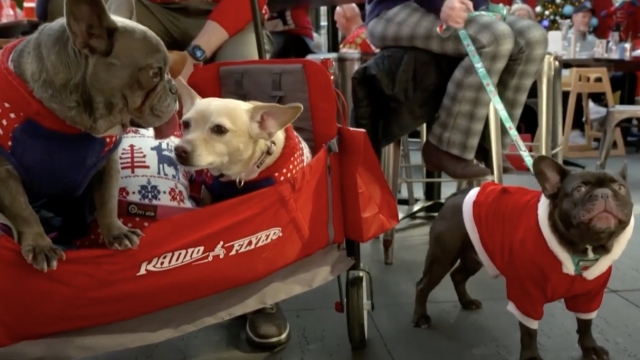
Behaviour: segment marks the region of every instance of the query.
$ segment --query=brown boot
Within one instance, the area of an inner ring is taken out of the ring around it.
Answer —
[[[441,149],[429,141],[428,140],[423,144],[422,152],[423,160],[426,168],[431,171],[439,171],[443,172],[454,179],[469,179],[485,177],[492,173],[489,169],[477,164],[472,160],[468,160],[445,151]]]
[[[475,159],[480,162],[484,164],[491,171],[493,171],[492,163],[493,165],[491,154],[489,149],[485,145],[480,144],[477,149]],[[517,172],[515,168],[511,164],[504,153],[502,156],[502,168],[503,174],[512,174]]]

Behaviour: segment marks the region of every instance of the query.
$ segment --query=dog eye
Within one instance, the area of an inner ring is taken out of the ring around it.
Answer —
[[[626,191],[626,187],[625,186],[621,184],[617,184],[616,187],[615,187],[618,192],[624,193]]]
[[[191,125],[189,121],[187,121],[183,120],[182,122],[181,120],[182,130],[188,130],[190,129],[190,125]]]
[[[156,67],[152,69],[151,69],[149,74],[151,79],[158,81],[162,78],[163,74],[163,69],[160,67]]]
[[[579,194],[585,191],[586,189],[586,187],[582,185],[580,185],[574,188],[574,193]]]
[[[221,125],[215,125],[210,128],[211,133],[212,133],[216,135],[225,135],[228,131],[228,129]]]

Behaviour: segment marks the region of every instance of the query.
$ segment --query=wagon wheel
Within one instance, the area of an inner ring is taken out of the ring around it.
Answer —
[[[351,346],[353,350],[363,349],[367,346],[368,328],[368,314],[372,309],[372,305],[370,297],[370,292],[368,279],[368,275],[365,271],[359,270],[351,270],[347,272],[346,291],[346,309],[348,333]]]

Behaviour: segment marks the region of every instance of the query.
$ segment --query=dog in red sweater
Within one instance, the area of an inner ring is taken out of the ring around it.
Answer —
[[[422,278],[418,281],[413,321],[416,327],[430,328],[431,322],[426,306],[429,294],[453,268],[451,277],[462,308],[468,310],[481,309],[481,303],[469,295],[466,289],[466,282],[483,267],[494,277],[504,276],[506,281],[508,304],[507,308],[519,321],[521,336],[520,360],[541,360],[537,344],[538,321],[543,317],[543,305],[563,299],[567,309],[575,314],[577,322],[578,343],[585,359],[603,360],[610,358],[607,350],[597,344],[592,333],[592,323],[602,302],[604,293],[612,272],[612,263],[620,257],[632,234],[634,224],[632,199],[626,184],[626,166],[616,174],[599,171],[569,171],[550,157],[538,156],[533,163],[534,173],[542,191],[487,182],[478,188],[463,190],[448,197],[430,231],[430,243]]]
[[[285,105],[217,98],[201,98],[180,78],[176,80],[183,108],[182,129],[183,137],[174,150],[174,154],[179,164],[190,170],[204,170],[204,186],[201,206],[233,198],[261,189],[290,178],[311,160],[311,153],[309,147],[294,130],[291,124],[301,113],[303,109],[302,105],[297,103]]]

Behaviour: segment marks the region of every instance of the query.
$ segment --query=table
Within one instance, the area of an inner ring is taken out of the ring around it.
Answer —
[[[559,59],[563,68],[578,67],[602,67],[606,68],[610,71],[621,72],[640,72],[640,58],[633,58],[630,60],[603,58],[576,58],[574,59]]]
[[[615,72],[632,73],[640,72],[640,57],[635,57],[628,60],[621,59],[601,58],[575,58],[567,59],[557,58],[562,68],[580,68],[591,67],[606,68],[609,73]],[[625,81],[630,81],[627,77]],[[624,88],[628,88],[627,83]]]

